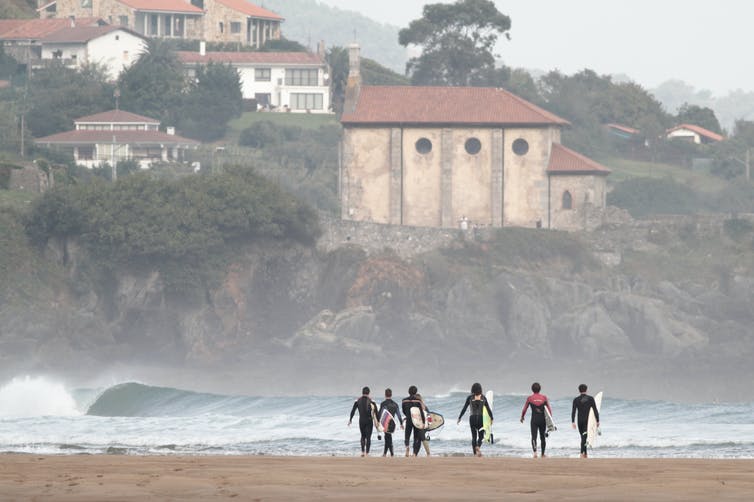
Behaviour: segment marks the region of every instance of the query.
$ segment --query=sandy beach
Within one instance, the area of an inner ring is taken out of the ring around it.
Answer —
[[[585,501],[630,500],[674,501],[749,500],[754,490],[754,460],[636,459],[573,459],[557,458],[537,459],[456,457],[382,458],[196,456],[191,457],[98,455],[48,456],[14,454],[0,456],[0,500],[58,500],[69,501],[134,500],[200,500],[229,498],[258,501],[283,500],[530,500]]]

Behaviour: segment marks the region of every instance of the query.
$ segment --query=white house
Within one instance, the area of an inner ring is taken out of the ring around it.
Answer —
[[[679,139],[689,141],[696,144],[707,144],[721,141],[725,138],[721,135],[697,125],[689,124],[681,124],[670,129],[666,133],[667,139]]]
[[[77,26],[62,28],[40,39],[42,60],[60,60],[70,66],[80,66],[86,64],[95,63],[103,66],[111,80],[116,80],[122,71],[136,61],[146,49],[147,42],[145,37],[127,28],[109,25],[103,26]]]
[[[136,160],[141,168],[149,168],[153,162],[180,162],[184,160],[185,150],[198,147],[199,142],[176,135],[173,128],[169,127],[167,132],[159,131],[159,121],[121,110],[113,110],[105,112],[80,118],[74,121],[76,129],[40,138],[34,140],[37,145],[71,151],[77,164],[91,168],[106,165],[114,166],[119,161]]]
[[[330,79],[328,66],[322,55],[308,52],[207,52],[202,49],[198,52],[178,51],[178,59],[186,66],[188,72],[191,76],[198,65],[205,65],[211,62],[229,64],[239,71],[243,99],[255,99],[259,107],[280,111],[319,113],[329,113],[331,106],[329,83]]]

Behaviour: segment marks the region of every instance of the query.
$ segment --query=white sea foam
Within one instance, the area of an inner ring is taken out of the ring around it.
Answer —
[[[9,417],[67,416],[74,416],[82,413],[77,407],[75,400],[62,383],[48,380],[47,378],[26,376],[14,378],[0,388],[0,416]]]

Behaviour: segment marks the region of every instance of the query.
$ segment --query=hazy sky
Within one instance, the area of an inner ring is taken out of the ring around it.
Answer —
[[[545,70],[558,69],[569,74],[584,68],[591,68],[599,73],[625,74],[649,89],[669,79],[679,79],[699,89],[709,89],[718,97],[736,89],[754,91],[754,64],[749,53],[754,46],[754,2],[739,0],[721,0],[717,2],[688,0],[495,0],[498,9],[512,18],[511,40],[500,44],[497,52],[509,66]],[[360,12],[375,20],[404,27],[413,19],[420,17],[423,4],[432,3],[424,0],[319,0],[323,3]]]

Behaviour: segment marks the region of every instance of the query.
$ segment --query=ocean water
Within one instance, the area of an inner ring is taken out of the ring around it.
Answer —
[[[100,389],[69,389],[62,383],[42,378],[25,377],[13,379],[0,387],[0,453],[68,454],[293,455],[318,456],[351,456],[359,454],[359,431],[356,417],[352,428],[346,426],[354,396],[263,397],[212,394],[127,382]],[[607,395],[603,401],[601,411],[602,432],[590,455],[597,458],[754,458],[754,403],[726,403],[682,404],[669,402],[626,400]],[[483,453],[488,456],[527,457],[531,455],[528,417],[523,425],[518,421],[525,397],[521,395],[495,395],[494,444],[484,444]],[[431,434],[432,453],[439,455],[471,454],[468,414],[458,426],[456,420],[467,394],[462,392],[450,392],[444,395],[424,396],[429,408],[446,416],[446,425]],[[552,400],[554,419],[559,428],[548,437],[548,454],[553,457],[578,457],[579,434],[570,427],[571,397]],[[383,445],[374,432],[371,452],[381,454]],[[402,433],[399,429],[393,438],[401,454]]]

